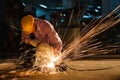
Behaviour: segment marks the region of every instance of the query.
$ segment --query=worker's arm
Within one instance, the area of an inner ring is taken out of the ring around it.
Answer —
[[[23,31],[22,34],[22,42],[26,42],[24,43],[29,44],[35,47],[36,47],[39,41],[35,39],[30,39],[30,34],[25,34]]]
[[[54,29],[52,25],[48,25],[50,26],[48,30],[48,34],[50,45],[52,45],[54,49],[55,53],[56,54],[60,53],[62,48],[62,42],[58,34]]]

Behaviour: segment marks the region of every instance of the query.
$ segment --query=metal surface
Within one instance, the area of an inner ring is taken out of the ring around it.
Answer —
[[[120,59],[103,59],[99,60],[87,60],[71,61],[65,61],[65,63],[69,66],[73,68],[80,69],[85,69],[83,70],[88,69],[103,68],[111,67],[115,67],[110,69],[105,70],[101,70],[89,71],[78,71],[70,70],[70,69],[66,72],[62,72],[54,74],[39,74],[38,76],[38,74],[26,76],[19,76],[15,74],[17,73],[14,73],[14,71],[10,73],[9,72],[11,71],[0,71],[0,76],[2,76],[3,74],[3,76],[7,75],[8,76],[4,79],[2,80],[10,80],[14,79],[21,80],[120,80],[120,67],[116,65],[119,65],[120,63]]]

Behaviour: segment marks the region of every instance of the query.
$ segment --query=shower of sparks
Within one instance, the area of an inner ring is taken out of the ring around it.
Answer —
[[[34,66],[41,67],[41,71],[44,72],[49,72],[51,69],[53,73],[54,71],[55,73],[56,68],[55,70],[55,61],[53,59],[57,59],[56,62],[60,63],[60,62],[70,54],[72,53],[74,57],[74,59],[85,57],[98,54],[105,54],[109,53],[113,51],[113,49],[116,49],[120,46],[115,44],[114,44],[110,46],[111,45],[107,46],[103,46],[102,44],[103,43],[97,40],[99,39],[94,39],[94,37],[95,37],[99,34],[108,29],[112,27],[116,24],[120,22],[120,18],[119,20],[120,15],[120,14],[119,14],[115,16],[112,15],[120,9],[120,6],[117,7],[117,8],[104,17],[102,17],[96,20],[92,20],[85,28],[80,31],[82,32],[76,32],[72,35],[74,36],[69,37],[68,42],[67,41],[65,45],[64,43],[64,48],[62,49],[64,49],[62,53],[63,54],[58,57],[60,57],[59,59],[53,56],[53,52],[51,50],[53,49],[50,49],[51,47],[45,44],[45,47],[44,45],[36,48],[39,48],[37,49],[36,50],[36,57],[35,61]],[[63,38],[65,37],[66,33],[66,31],[64,36],[63,34]],[[39,50],[43,52],[41,52],[39,54]],[[67,28],[68,30],[68,27]]]
[[[109,46],[104,46],[100,43],[102,42],[94,42],[97,41],[93,39],[94,37],[108,29],[112,27],[116,24],[120,22],[120,18],[119,20],[120,15],[120,14],[119,14],[115,16],[113,16],[114,14],[120,10],[120,6],[119,6],[107,15],[96,20],[91,21],[90,24],[88,24],[85,28],[81,30],[80,35],[79,32],[77,32],[71,37],[74,37],[74,40],[70,41],[70,43],[66,44],[62,53],[62,54],[61,58],[63,59],[67,57],[70,53],[74,53],[73,56],[74,54],[75,58],[78,58],[88,56],[99,54],[105,54],[109,53],[115,49],[119,48],[119,45],[118,44]],[[113,49],[110,49],[111,48]]]
[[[74,59],[85,57],[98,54],[107,54],[111,52],[120,47],[119,43],[114,44],[105,46],[103,46],[102,42],[97,39],[93,38],[95,37],[99,34],[112,27],[116,24],[120,22],[120,18],[119,20],[120,15],[120,14],[119,14],[115,16],[113,16],[113,14],[120,10],[120,6],[119,6],[107,15],[96,20],[92,20],[87,26],[80,31],[73,33],[73,35],[69,37],[63,47],[63,50],[61,55],[57,57],[56,58],[53,54],[53,52],[50,46],[46,44],[42,44],[42,46],[38,47],[36,47],[35,61],[33,65],[33,67],[37,67],[36,66],[41,68],[41,72],[56,72],[55,62],[57,62],[57,64],[61,63],[62,60],[63,62],[63,59],[67,58],[68,55],[71,54],[74,56]],[[28,70],[30,71],[26,71],[32,73],[34,71],[30,70]],[[65,38],[66,32],[65,33],[63,36],[63,38]],[[71,15],[72,16],[73,12]],[[71,17],[70,18],[71,20]],[[67,28],[68,30],[68,27]]]
[[[50,46],[46,43],[41,43],[37,45],[36,50],[35,58],[35,62],[33,66],[33,67],[37,67],[41,69],[40,71],[46,73],[55,72],[56,68],[55,67],[55,61],[56,61],[58,57],[55,57],[54,54],[52,47]]]

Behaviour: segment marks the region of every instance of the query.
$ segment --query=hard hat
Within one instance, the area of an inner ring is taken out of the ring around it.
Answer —
[[[34,25],[33,27],[34,21],[34,17],[31,15],[26,15],[28,16],[24,16],[21,21],[21,25],[23,32],[26,32],[24,33],[28,34],[32,33],[34,28],[33,29]]]

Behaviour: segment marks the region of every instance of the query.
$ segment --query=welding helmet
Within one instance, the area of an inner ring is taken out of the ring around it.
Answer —
[[[26,15],[28,16],[24,16],[21,21],[21,26],[24,33],[29,34],[33,32],[34,28],[33,24],[34,26],[34,17],[31,15]]]

